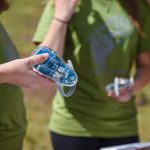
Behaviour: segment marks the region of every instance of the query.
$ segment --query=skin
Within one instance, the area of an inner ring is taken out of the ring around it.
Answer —
[[[71,18],[74,12],[74,10],[77,4],[78,0],[54,0],[55,9],[54,16],[54,17],[52,21],[47,34],[45,38],[41,44],[41,45],[51,47],[53,49],[61,56],[63,55],[63,52],[65,40],[68,24],[61,22],[55,19],[54,19],[55,17],[61,20],[68,22]]]
[[[48,54],[41,54],[43,55],[38,55],[29,57],[27,58],[21,59],[17,59],[0,65],[0,83],[7,83],[17,85],[26,88],[31,89],[35,89],[41,86],[45,86],[49,87],[49,83],[50,81],[48,79],[44,78],[37,74],[38,73],[33,72],[32,67],[33,66],[40,63],[44,62],[48,57]]]
[[[45,55],[34,56],[22,59],[19,59],[3,64],[0,65],[0,84],[3,83],[8,83],[16,85],[33,90],[38,88],[43,87],[49,88],[55,84],[53,82],[46,79],[37,74],[38,73],[33,72],[32,67],[33,65],[41,63],[45,60],[47,59],[47,55],[43,54]],[[53,19],[52,23],[46,36],[42,43],[39,45],[50,47],[57,51],[57,52],[61,57],[63,54],[63,50],[65,39],[68,24],[58,21],[57,19]],[[64,21],[69,22],[69,21],[73,14],[75,7],[77,3],[77,0],[56,0],[54,1],[55,9],[55,17]]]

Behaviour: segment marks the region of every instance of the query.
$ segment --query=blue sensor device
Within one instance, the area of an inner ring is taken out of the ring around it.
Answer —
[[[74,93],[78,79],[77,75],[73,67],[71,60],[68,60],[67,64],[63,59],[59,57],[57,53],[51,49],[45,46],[39,46],[33,53],[33,55],[37,55],[45,53],[49,53],[47,54],[49,55],[47,60],[40,64],[33,66],[33,71],[34,71],[43,76],[47,78],[48,79],[53,80],[56,84],[58,90],[62,96],[68,97],[72,95]],[[68,91],[66,92],[64,91],[64,87],[67,87],[68,89]]]

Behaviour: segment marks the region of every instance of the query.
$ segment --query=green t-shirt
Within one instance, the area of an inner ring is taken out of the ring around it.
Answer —
[[[126,104],[122,104],[107,96],[105,89],[105,86],[113,80],[115,76],[128,78],[130,75],[132,66],[138,53],[150,50],[150,45],[148,40],[150,39],[150,32],[149,28],[150,24],[150,19],[149,17],[150,13],[146,5],[140,0],[140,8],[142,23],[142,31],[146,34],[144,37],[138,34],[127,13],[117,0],[95,0],[89,1],[85,0],[81,0],[70,22],[67,33],[67,38],[65,43],[64,60],[71,59],[79,78],[76,91],[73,96],[66,98],[57,93],[54,99],[53,106],[53,110],[50,125],[50,129],[55,132],[60,134],[73,136],[116,137],[124,137],[137,135],[137,130],[136,109],[134,103],[134,98]],[[38,27],[33,40],[36,42],[41,42],[47,31],[53,15],[54,8],[50,1],[44,11]]]
[[[0,149],[7,150],[17,150],[22,149],[23,140],[25,135],[27,121],[26,120],[26,115],[24,106],[23,97],[21,90],[17,86],[6,84],[0,84]],[[4,63],[13,59],[18,58],[18,54],[14,45],[11,40],[9,36],[2,25],[0,23],[0,64]]]

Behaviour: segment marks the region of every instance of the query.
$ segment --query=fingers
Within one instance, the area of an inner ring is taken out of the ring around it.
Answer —
[[[36,55],[26,58],[26,63],[29,68],[33,68],[31,67],[37,64],[39,64],[43,62],[48,58],[48,54],[46,53],[44,54]]]
[[[119,94],[120,92],[119,96],[116,95],[114,90],[108,92],[107,94],[110,98],[111,97],[120,102],[126,102],[130,100],[132,96],[131,89],[125,88],[127,89],[123,89],[119,90]]]

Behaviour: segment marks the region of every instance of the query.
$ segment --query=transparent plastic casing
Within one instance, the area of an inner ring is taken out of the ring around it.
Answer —
[[[36,51],[32,54],[35,55],[46,53],[50,54],[49,55],[48,59],[41,64],[35,65],[33,68],[33,70],[49,79],[54,81],[54,76],[55,76],[59,77],[59,81],[63,86],[67,86],[69,87],[74,86],[77,82],[78,78],[75,72],[63,59],[58,56],[58,54],[51,49],[47,47],[43,46],[39,47],[38,47]]]

